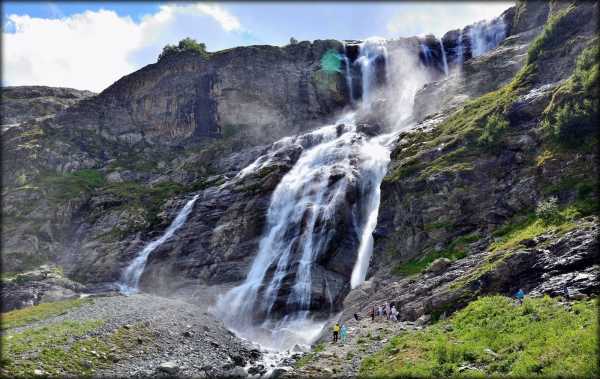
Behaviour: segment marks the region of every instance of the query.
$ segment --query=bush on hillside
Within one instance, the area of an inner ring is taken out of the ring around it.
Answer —
[[[163,49],[158,58],[158,61],[160,61],[167,57],[171,56],[185,52],[191,52],[196,54],[204,58],[207,58],[209,54],[206,50],[206,46],[204,43],[200,43],[193,39],[188,37],[179,41],[178,45],[166,45]]]
[[[539,202],[536,208],[536,215],[541,219],[544,224],[549,225],[559,223],[562,219],[558,205],[557,197],[550,197],[549,199]]]
[[[566,147],[580,147],[581,143],[598,132],[598,120],[599,116],[598,109],[600,105],[597,94],[600,89],[600,65],[597,60],[600,49],[600,44],[596,43],[581,53],[577,60],[576,67],[572,75],[566,83],[556,90],[550,103],[544,112],[543,126],[549,130],[558,143]]]
[[[508,120],[503,116],[499,114],[493,114],[487,117],[481,134],[478,139],[479,144],[487,147],[494,148],[498,146],[502,136],[509,126]]]

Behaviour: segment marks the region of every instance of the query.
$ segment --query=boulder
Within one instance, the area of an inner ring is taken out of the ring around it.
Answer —
[[[166,361],[168,362],[164,362],[159,365],[158,370],[169,374],[176,374],[180,369],[177,363],[173,361]]]

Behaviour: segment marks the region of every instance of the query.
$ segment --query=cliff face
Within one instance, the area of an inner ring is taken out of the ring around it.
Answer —
[[[121,79],[97,96],[72,108],[56,121],[56,126],[62,128],[76,127],[92,130],[108,139],[132,144],[143,143],[166,145],[180,145],[193,140],[241,133],[253,136],[256,140],[271,140],[278,136],[293,134],[322,122],[348,103],[343,76],[338,73],[320,70],[320,58],[329,50],[342,52],[342,43],[328,39],[327,41],[304,42],[284,47],[262,46],[241,47],[213,53],[205,57],[190,53],[177,54],[161,60]]]

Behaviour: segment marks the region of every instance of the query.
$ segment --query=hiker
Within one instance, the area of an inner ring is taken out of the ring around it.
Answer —
[[[354,317],[356,321],[360,321],[360,317],[358,313],[354,313]]]
[[[373,323],[375,320],[375,307],[373,307],[369,310],[371,311],[369,312]]]
[[[563,287],[563,293],[564,297],[566,300],[570,300],[570,293],[566,283],[565,283]]]
[[[378,310],[378,316],[382,316],[383,314],[383,309],[381,305],[378,305],[377,312]]]
[[[394,321],[398,321],[397,317],[398,313],[398,312],[394,304],[391,309],[391,320]]]
[[[340,326],[339,323],[336,322],[336,323],[333,328],[333,341],[335,344],[338,340],[340,330]]]
[[[344,343],[346,342],[348,334],[348,329],[346,325],[344,324],[343,324],[340,330],[340,332],[341,342]]]
[[[386,317],[389,321],[391,315],[391,311],[389,302],[386,302],[385,305],[385,311]]]
[[[520,305],[521,303],[522,305],[525,294],[524,290],[520,288],[519,289],[515,294],[515,296]]]

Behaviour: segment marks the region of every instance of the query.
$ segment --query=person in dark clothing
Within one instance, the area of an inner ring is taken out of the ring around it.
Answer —
[[[570,295],[569,290],[566,283],[565,283],[563,287],[563,294],[566,300],[568,300],[570,299]]]
[[[373,323],[375,319],[375,307],[372,307],[370,310],[370,314],[372,321]]]
[[[354,317],[357,322],[358,320],[359,322],[360,318],[358,313],[354,313]]]

